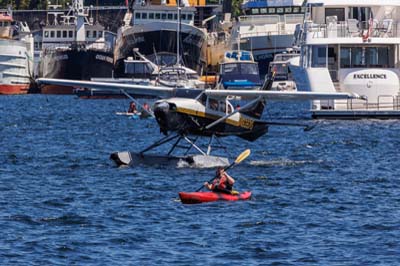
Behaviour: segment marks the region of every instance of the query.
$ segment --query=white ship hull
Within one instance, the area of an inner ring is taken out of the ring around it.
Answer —
[[[0,39],[0,94],[24,94],[28,92],[29,87],[33,69],[33,61],[32,42],[22,40]],[[32,37],[26,37],[31,41]]]

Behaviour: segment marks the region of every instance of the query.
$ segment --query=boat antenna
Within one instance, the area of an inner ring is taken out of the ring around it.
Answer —
[[[181,18],[181,13],[180,0],[177,0],[177,10],[178,20],[177,37],[177,54],[176,65],[179,66],[180,64],[180,42]]]

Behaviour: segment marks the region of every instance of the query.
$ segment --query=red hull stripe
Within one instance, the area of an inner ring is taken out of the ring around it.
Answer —
[[[16,85],[4,84],[0,84],[0,94],[5,94],[9,95],[18,94],[25,94],[27,93],[29,88],[29,84],[20,84]]]

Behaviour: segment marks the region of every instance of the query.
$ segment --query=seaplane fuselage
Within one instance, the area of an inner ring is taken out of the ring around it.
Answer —
[[[162,133],[167,134],[170,132],[176,132],[184,134],[189,134],[201,136],[223,136],[234,135],[250,141],[254,141],[268,131],[268,127],[266,123],[252,116],[258,105],[256,104],[244,113],[235,111],[234,107],[225,99],[211,99],[204,96],[202,99],[174,98],[166,99],[157,101],[154,105],[154,115]]]

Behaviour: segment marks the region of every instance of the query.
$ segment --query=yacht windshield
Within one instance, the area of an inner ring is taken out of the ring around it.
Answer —
[[[245,74],[258,75],[258,68],[257,64],[247,63],[229,63],[231,64],[226,64],[222,65],[222,69],[221,73],[226,74]]]

